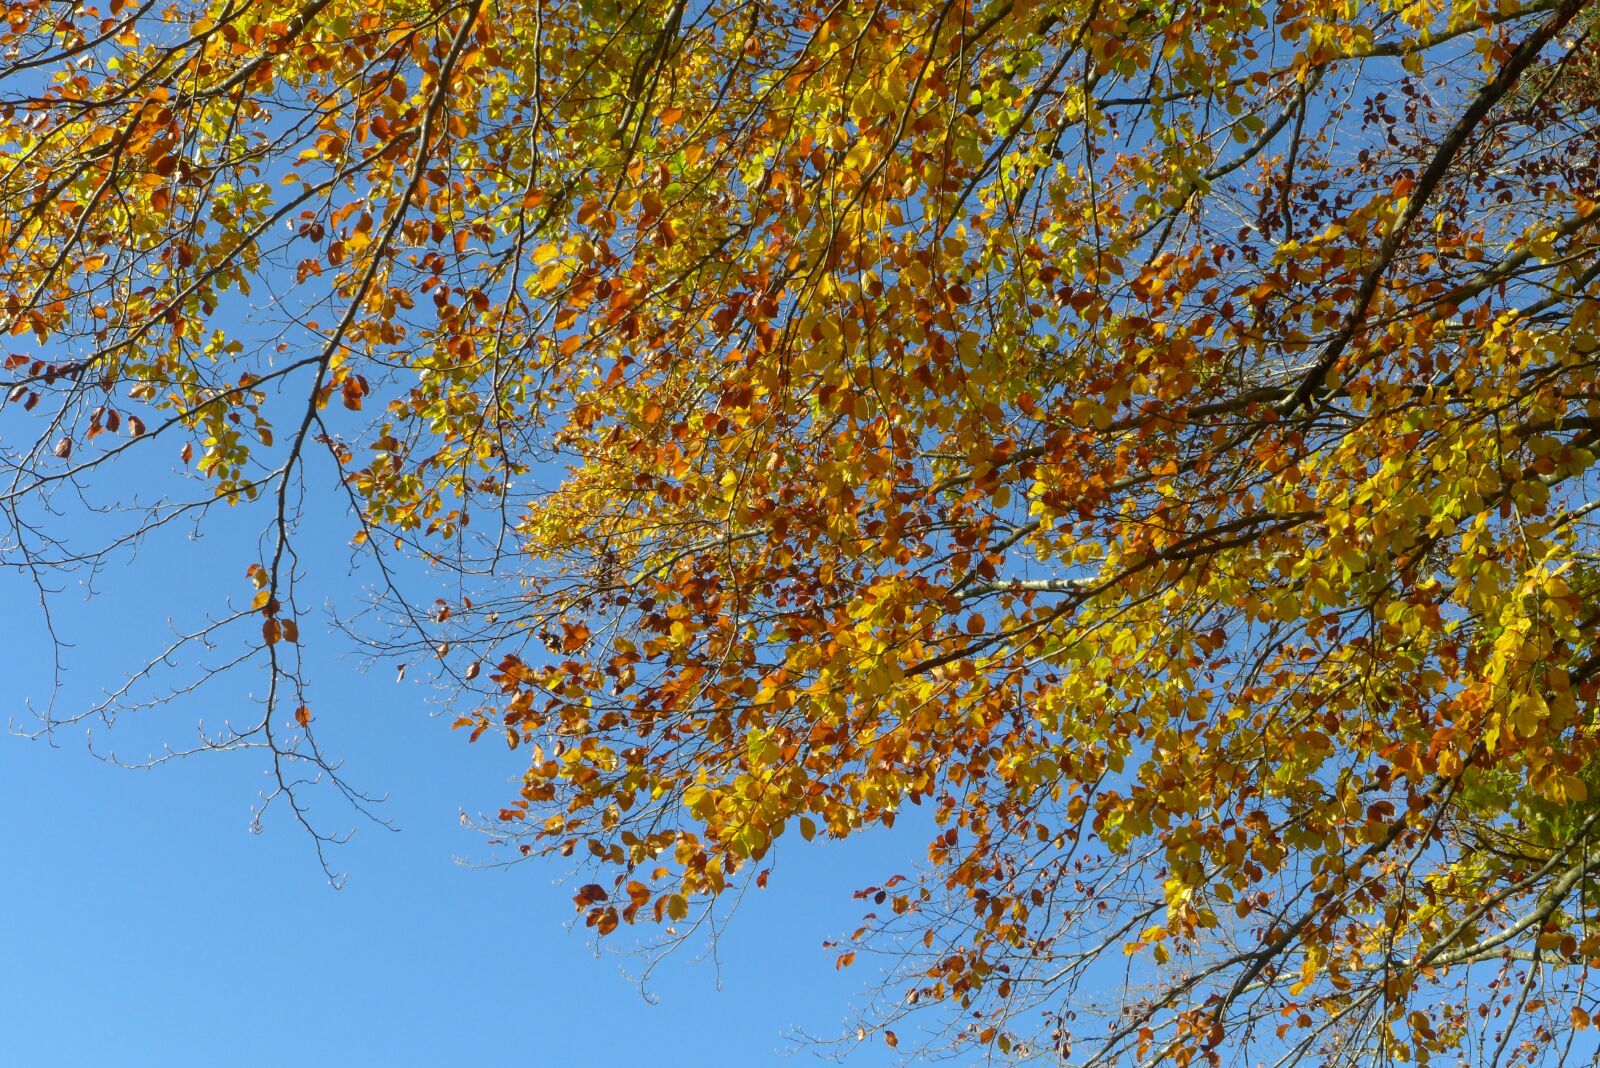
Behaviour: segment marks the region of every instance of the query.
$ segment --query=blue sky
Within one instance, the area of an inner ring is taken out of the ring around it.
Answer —
[[[92,765],[79,747],[48,748],[7,741],[0,784],[0,840],[9,859],[0,878],[7,916],[0,942],[0,1016],[7,1020],[4,1063],[22,1066],[522,1063],[539,1065],[750,1064],[782,1060],[793,1027],[834,1034],[849,999],[867,977],[858,970],[837,975],[818,938],[855,914],[840,847],[791,856],[768,892],[748,898],[722,948],[720,967],[686,958],[672,961],[651,985],[660,1002],[651,1006],[622,972],[638,963],[609,954],[596,958],[582,932],[562,929],[572,907],[551,866],[525,865],[510,871],[472,870],[452,862],[452,853],[480,851],[456,821],[452,803],[474,786],[470,761],[430,749],[427,725],[418,725],[363,761],[395,791],[389,810],[406,825],[399,835],[364,828],[339,857],[352,874],[345,890],[330,890],[295,833],[280,824],[253,838],[245,829],[250,768],[197,759],[147,776]],[[889,1064],[887,1052],[868,1046],[847,1064]]]
[[[128,771],[96,761],[77,726],[48,743],[0,736],[0,905],[1,1064],[21,1066],[487,1064],[575,1065],[816,1063],[812,1050],[793,1051],[796,1028],[831,1037],[844,1031],[851,1002],[874,978],[871,963],[839,973],[822,940],[853,929],[864,908],[850,892],[913,864],[925,838],[914,829],[847,842],[780,847],[770,888],[747,896],[713,963],[682,953],[655,973],[652,1005],[628,977],[642,962],[610,951],[597,957],[586,930],[569,930],[573,882],[564,863],[533,861],[500,871],[462,865],[494,855],[460,815],[493,810],[511,798],[524,755],[466,739],[431,713],[426,685],[395,681],[393,664],[365,670],[346,639],[308,630],[313,702],[322,739],[358,786],[390,795],[382,810],[399,832],[364,823],[328,795],[314,795],[315,815],[326,828],[357,831],[331,858],[350,878],[342,891],[329,888],[308,839],[280,810],[269,812],[261,835],[248,833],[265,766],[255,753],[200,755],[147,771]],[[249,589],[242,572],[260,512],[223,511],[205,538],[171,527],[132,559],[120,558],[99,577],[92,598],[77,575],[64,577],[53,603],[57,624],[73,644],[57,712],[73,712],[147,656],[169,617],[189,623]],[[196,722],[245,717],[264,673],[246,666],[194,697],[128,716],[95,741],[128,760],[192,738]],[[0,589],[8,617],[0,653],[0,706],[17,729],[34,726],[23,701],[49,692],[51,666],[33,593],[15,570],[4,570]],[[304,542],[342,548],[349,518],[314,512],[300,532]],[[845,1062],[869,1067],[898,1061],[875,1038]],[[625,950],[636,938],[626,929],[608,941]]]
[[[152,772],[129,772],[94,762],[75,733],[55,748],[7,737],[0,753],[0,898],[7,912],[0,937],[0,1019],[7,1020],[4,1063],[22,1066],[518,1063],[619,1065],[777,1062],[790,1048],[793,1028],[837,1034],[851,998],[871,976],[860,967],[838,974],[820,941],[860,915],[850,893],[870,867],[849,870],[876,852],[868,841],[788,851],[767,891],[748,896],[721,946],[720,965],[678,957],[657,973],[650,1005],[627,976],[640,962],[610,953],[597,958],[585,931],[563,929],[572,912],[562,867],[530,862],[509,870],[472,869],[456,859],[488,856],[481,840],[458,822],[462,802],[496,795],[499,761],[480,758],[384,677],[340,679],[340,689],[363,705],[372,743],[350,754],[363,782],[391,791],[386,810],[402,828],[397,834],[365,825],[334,858],[351,876],[343,891],[328,887],[304,838],[280,816],[255,837],[246,831],[260,766],[248,755],[191,758]],[[887,1051],[868,1046],[846,1062],[853,1065],[891,1064]],[[813,1063],[810,1052],[787,1060]]]

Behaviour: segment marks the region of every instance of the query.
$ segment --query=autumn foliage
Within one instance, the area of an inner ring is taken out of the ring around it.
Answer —
[[[840,953],[887,952],[891,974],[863,1033],[1073,1064],[1554,1060],[1588,1024],[1600,948],[1600,727],[1600,496],[1600,10],[1583,0],[1359,3],[1353,0],[889,0],[833,3],[522,0],[109,0],[78,6],[12,1],[0,37],[0,315],[5,327],[1,563],[37,573],[82,565],[222,504],[255,510],[265,546],[240,545],[238,584],[205,640],[235,642],[271,679],[263,721],[236,738],[268,749],[292,803],[295,761],[321,767],[297,659],[314,596],[294,550],[307,516],[348,530],[388,577],[420,562],[455,577],[460,597],[416,605],[386,584],[391,649],[425,650],[452,692],[462,735],[528,753],[527,779],[497,821],[507,849],[588,858],[577,906],[597,933],[660,923],[670,941],[766,871],[773,850],[905,823],[931,840],[922,872],[862,872],[873,912]],[[118,507],[127,527],[90,546],[50,518],[75,493]],[[178,465],[193,500],[137,501],[139,478]]]

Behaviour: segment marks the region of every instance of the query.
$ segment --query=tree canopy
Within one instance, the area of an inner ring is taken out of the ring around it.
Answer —
[[[510,856],[563,853],[592,868],[575,901],[596,933],[655,924],[668,944],[767,872],[772,851],[886,827],[932,836],[922,871],[861,873],[871,912],[838,957],[883,954],[888,976],[861,1030],[895,1044],[1069,1064],[1545,1062],[1585,1050],[1600,952],[1600,726],[1600,545],[1594,465],[1600,442],[1600,8],[1583,0],[878,0],[812,5],[755,0],[9,0],[0,42],[0,312],[8,337],[0,379],[0,561],[49,589],[57,572],[102,567],[142,540],[242,509],[254,525],[214,611],[93,708],[51,714],[75,722],[137,703],[155,668],[216,647],[266,683],[258,722],[210,737],[200,748],[261,747],[297,817],[308,772],[326,771],[299,657],[305,643],[342,640],[316,617],[327,584],[296,552],[308,530],[347,527],[387,621],[366,630],[388,653],[432,665],[464,736],[528,753],[526,780],[494,822]],[[448,578],[453,597],[418,598],[417,566]]]

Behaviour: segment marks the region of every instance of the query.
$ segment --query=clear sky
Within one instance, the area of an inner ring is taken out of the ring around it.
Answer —
[[[80,727],[63,729],[54,744],[0,736],[0,1063],[6,1066],[530,1064],[535,1066],[814,1063],[812,1050],[795,1051],[795,1029],[836,1037],[844,1029],[850,1005],[875,975],[870,962],[839,973],[821,940],[853,929],[864,908],[850,893],[895,871],[890,858],[918,856],[926,835],[911,833],[807,847],[797,840],[779,850],[770,889],[749,895],[720,945],[720,963],[679,955],[655,974],[652,1005],[628,977],[641,961],[595,948],[582,926],[570,931],[572,881],[561,863],[535,861],[500,871],[460,864],[492,856],[480,835],[461,826],[460,814],[494,810],[511,798],[524,754],[466,740],[430,713],[426,687],[395,681],[392,664],[364,672],[347,641],[311,631],[313,700],[323,740],[357,785],[390,795],[382,811],[400,827],[396,834],[360,821],[324,794],[315,813],[329,828],[355,827],[356,836],[332,858],[350,876],[344,890],[330,889],[303,834],[278,810],[258,836],[247,831],[264,764],[252,753],[191,757],[151,771],[127,771],[96,761]],[[147,655],[171,616],[190,621],[241,592],[250,543],[231,538],[260,521],[241,509],[199,540],[171,530],[135,560],[121,558],[98,579],[94,598],[72,577],[54,599],[57,625],[75,642],[58,711],[73,711]],[[32,726],[23,699],[49,692],[50,660],[32,591],[14,570],[0,571],[0,705],[16,728]],[[192,738],[197,719],[243,718],[263,674],[246,667],[195,698],[146,711],[95,737],[129,759]],[[324,517],[301,531],[305,541],[344,546],[342,525]],[[868,1067],[898,1062],[876,1038],[845,1062]],[[608,941],[626,949],[635,937],[625,929]]]

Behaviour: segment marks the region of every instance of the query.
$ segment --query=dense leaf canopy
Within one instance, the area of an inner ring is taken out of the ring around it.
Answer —
[[[436,663],[463,732],[530,753],[526,782],[497,820],[510,849],[588,857],[595,871],[576,899],[592,928],[661,923],[669,943],[765,870],[772,850],[895,824],[933,836],[922,873],[862,872],[874,912],[840,953],[887,952],[890,978],[862,1026],[887,1040],[1077,1064],[1554,1060],[1588,1024],[1600,937],[1597,843],[1600,549],[1594,464],[1600,441],[1600,17],[1585,1],[885,0],[814,5],[758,0],[101,0],[98,6],[11,0],[0,40],[0,315],[10,336],[0,377],[0,561],[41,581],[235,504],[258,518],[212,618],[177,643],[229,647],[271,680],[262,718],[203,747],[263,746],[297,815],[304,770],[322,768],[299,660],[318,578],[296,561],[301,526],[334,515],[379,570],[389,650]],[[403,581],[419,561],[451,577],[455,598],[410,598]]]

